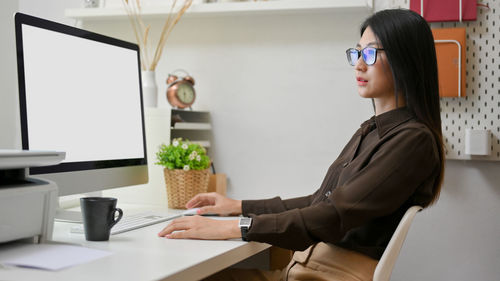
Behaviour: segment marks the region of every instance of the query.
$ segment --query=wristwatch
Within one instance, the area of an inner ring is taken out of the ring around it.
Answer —
[[[241,217],[239,220],[239,225],[241,232],[243,242],[244,241],[248,241],[247,238],[247,233],[250,227],[252,222],[252,218],[246,217]]]

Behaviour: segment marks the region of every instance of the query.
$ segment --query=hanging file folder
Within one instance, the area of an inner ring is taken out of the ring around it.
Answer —
[[[477,0],[410,0],[410,9],[421,15],[429,22],[456,21],[472,21],[477,19]]]
[[[466,84],[465,81],[466,70],[465,65],[466,60],[465,47],[465,39],[466,35],[465,28],[445,28],[443,29],[433,29],[432,31],[434,36],[438,66],[439,89],[441,97],[464,97],[466,92],[465,89]]]

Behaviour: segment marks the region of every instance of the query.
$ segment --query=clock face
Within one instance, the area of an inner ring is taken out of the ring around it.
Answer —
[[[184,83],[178,85],[177,96],[181,102],[185,104],[189,104],[192,103],[195,97],[194,91],[191,85]]]

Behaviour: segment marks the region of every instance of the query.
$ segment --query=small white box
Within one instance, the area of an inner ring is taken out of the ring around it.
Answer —
[[[490,130],[483,130],[465,129],[465,154],[472,155],[490,155],[491,150],[490,149],[491,144],[490,143]]]

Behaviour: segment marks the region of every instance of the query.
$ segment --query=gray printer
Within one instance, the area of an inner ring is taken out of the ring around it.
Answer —
[[[40,243],[51,239],[53,228],[55,211],[57,204],[58,193],[57,186],[54,182],[29,178],[27,173],[28,167],[54,165],[60,163],[65,157],[65,152],[45,151],[5,150],[0,149],[0,243],[10,242],[16,240],[25,240]]]

